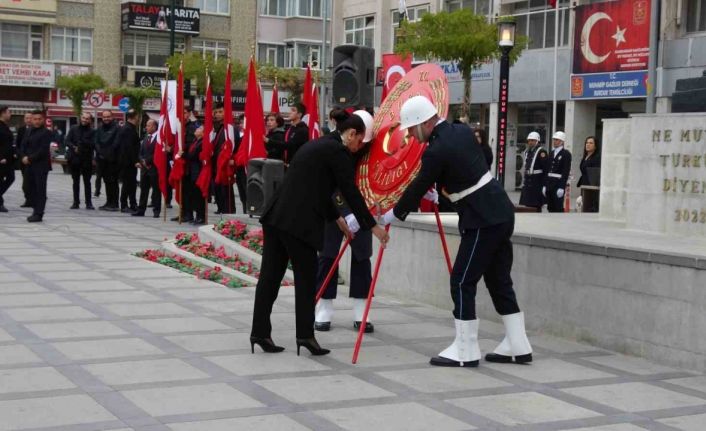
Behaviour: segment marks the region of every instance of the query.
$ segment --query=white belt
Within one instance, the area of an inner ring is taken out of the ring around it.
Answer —
[[[548,173],[547,175],[550,177],[554,178],[558,178],[561,179],[562,175],[558,173]]]
[[[452,202],[456,202],[473,193],[478,190],[491,181],[493,177],[490,172],[486,172],[475,185],[469,188],[459,192],[449,194],[448,197]]]
[[[544,171],[540,169],[540,170],[527,171],[529,175],[540,174],[544,173],[542,172]]]

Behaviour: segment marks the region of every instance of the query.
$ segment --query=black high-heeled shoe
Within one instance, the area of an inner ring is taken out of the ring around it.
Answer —
[[[321,347],[313,336],[312,338],[302,339],[298,338],[296,339],[297,349],[297,357],[300,353],[300,347],[304,347],[308,349],[312,355],[317,356],[325,355],[331,352],[329,351],[331,350],[322,348]]]
[[[251,349],[251,353],[255,354],[254,353],[254,345],[257,344],[262,348],[264,352],[271,353],[276,353],[281,352],[285,350],[285,348],[280,346],[275,345],[271,338],[264,338],[254,337],[250,336]]]

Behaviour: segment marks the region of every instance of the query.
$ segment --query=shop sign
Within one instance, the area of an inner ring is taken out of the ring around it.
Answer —
[[[55,68],[54,64],[37,63],[27,63],[0,61],[0,85],[8,86],[25,87],[53,88],[55,85]]]

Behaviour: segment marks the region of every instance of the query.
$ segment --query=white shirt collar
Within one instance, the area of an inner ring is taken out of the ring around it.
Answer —
[[[563,144],[562,146],[554,148],[553,151],[554,156],[555,156],[564,148]]]

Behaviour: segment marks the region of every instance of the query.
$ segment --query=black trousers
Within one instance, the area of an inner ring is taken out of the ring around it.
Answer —
[[[92,167],[83,165],[72,165],[70,169],[73,183],[73,203],[78,205],[80,202],[80,187],[81,177],[83,180],[85,205],[92,205],[91,183]]]
[[[225,214],[232,214],[236,213],[235,197],[234,193],[233,184],[226,185],[222,185],[216,184],[214,188],[215,194],[215,199],[218,212]]]
[[[33,206],[33,215],[43,216],[47,198],[47,187],[48,171],[45,169],[41,169],[29,167],[27,170],[29,188],[30,192],[30,200]]]
[[[357,259],[355,252],[352,252],[350,266],[350,284],[349,297],[359,299],[365,299],[368,295],[372,279],[370,258]],[[335,260],[335,257],[326,256],[322,253],[319,253],[318,262],[317,285],[317,293],[323,284]],[[337,296],[338,267],[334,272],[322,297],[324,299],[335,299]],[[325,233],[325,242],[331,241],[338,244],[339,251],[343,238],[343,234],[336,226],[336,229],[327,229]],[[350,244],[352,249],[356,246],[355,241],[367,241],[372,242],[372,236],[358,232],[362,235],[356,235]]]
[[[450,291],[454,306],[453,314],[455,319],[462,320],[476,320],[475,299],[478,281],[483,277],[496,310],[501,316],[520,312],[513,287],[511,273],[513,254],[512,244],[510,238],[514,228],[514,222],[509,222],[503,224],[477,229],[470,229],[463,232],[459,248],[450,279]]]
[[[547,206],[548,212],[557,212],[561,213],[564,212],[564,195],[562,198],[558,198],[556,194],[558,189],[557,187],[547,187],[546,191],[547,195]]]
[[[123,167],[120,172],[120,179],[122,183],[122,187],[120,193],[120,204],[121,208],[127,208],[129,203],[129,208],[137,208],[136,192],[137,186],[137,168],[133,167]]]
[[[31,200],[31,193],[30,189],[29,176],[27,172],[27,166],[21,163],[20,168],[22,176],[22,189],[24,197],[26,202],[32,205]]]
[[[314,336],[313,328],[314,322],[317,252],[315,248],[283,231],[268,225],[263,225],[264,237],[264,247],[260,277],[256,288],[253,317],[253,325],[251,335],[255,337],[270,338],[272,329],[270,315],[289,261],[291,260],[294,274],[295,290],[296,338],[310,338]]]
[[[239,198],[242,204],[243,214],[247,214],[247,199],[246,195],[247,185],[247,174],[245,168],[241,167],[236,170],[235,180],[238,191]]]
[[[105,184],[106,200],[106,206],[118,208],[119,203],[119,186],[118,181],[120,172],[118,164],[116,162],[112,162],[101,160],[99,163],[102,177]]]
[[[9,167],[4,168],[0,168],[0,206],[4,206],[4,200],[3,195],[10,187],[14,183],[15,179],[15,175],[14,166],[10,165]]]
[[[162,196],[159,188],[158,179],[156,168],[153,168],[149,170],[145,169],[141,170],[140,185],[140,194],[138,211],[142,212],[146,212],[148,198],[151,190],[151,201],[153,208],[154,215],[159,215],[161,211]]]
[[[96,166],[96,170],[95,187],[94,186],[96,196],[100,195],[101,189],[102,180],[103,176],[102,171],[102,167],[103,165],[102,160],[97,160]]]
[[[196,184],[196,179],[193,179],[187,175],[183,179],[182,187],[184,207],[182,217],[187,220],[195,218],[198,219],[204,219],[205,215],[205,201],[200,190]]]

